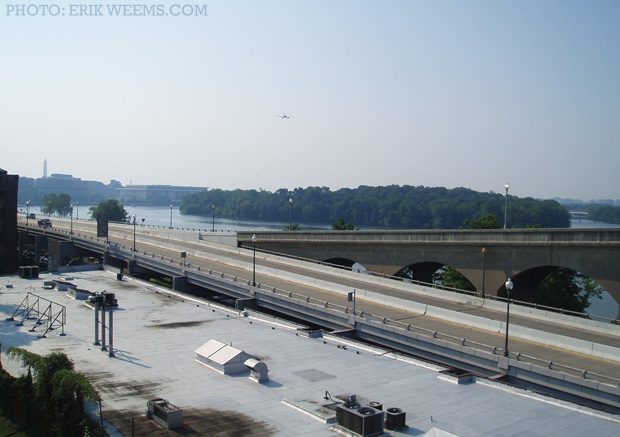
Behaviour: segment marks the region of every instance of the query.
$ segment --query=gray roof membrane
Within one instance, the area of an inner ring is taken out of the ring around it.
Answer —
[[[94,343],[94,310],[82,301],[69,298],[66,292],[44,288],[43,283],[59,276],[43,272],[38,279],[25,279],[12,276],[0,277],[0,340],[3,352],[14,345],[42,355],[57,351],[65,352],[74,362],[76,370],[89,377],[101,394],[104,423],[110,435],[139,435],[169,435],[320,436],[339,435],[334,423],[336,406],[354,394],[359,405],[381,405],[383,409],[400,408],[406,413],[406,428],[384,431],[386,436],[455,435],[463,437],[533,435],[556,436],[620,436],[620,420],[617,416],[476,377],[460,384],[445,377],[444,367],[423,362],[383,349],[325,333],[321,336],[303,335],[302,326],[247,310],[241,312],[128,278],[118,281],[114,272],[75,272],[72,282],[82,290],[115,292],[119,306],[114,310],[113,357]],[[40,329],[7,321],[29,292],[66,306],[65,336],[57,329],[40,338]],[[148,400],[163,398],[183,411],[183,427],[173,432],[146,418],[145,412]],[[269,380],[259,384],[249,376],[248,359],[258,359],[269,368]],[[18,362],[3,356],[2,366],[16,376],[25,371]],[[247,372],[224,374],[226,366],[234,362],[243,366]],[[201,365],[203,358],[220,371]],[[93,406],[93,415],[99,415],[99,406]]]

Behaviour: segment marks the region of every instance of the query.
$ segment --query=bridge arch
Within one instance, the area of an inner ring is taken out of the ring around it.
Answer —
[[[542,266],[564,266],[586,274],[607,290],[620,304],[620,228],[604,229],[535,229],[457,230],[377,231],[311,231],[281,232],[264,231],[256,232],[262,249],[318,260],[333,257],[354,259],[371,271],[392,275],[405,266],[418,263],[440,260],[458,270],[480,291],[484,289],[486,295],[501,293],[506,279],[527,270]],[[251,246],[253,232],[237,232],[237,244]]]
[[[515,285],[511,294],[513,299],[521,300],[555,308],[572,309],[572,305],[579,305],[581,300],[589,297],[589,305],[584,308],[584,312],[588,312],[588,308],[598,300],[598,294],[608,302],[613,298],[609,292],[604,286],[582,272],[570,268],[559,266],[548,265],[536,267],[519,272],[511,278]],[[552,280],[558,282],[570,280],[571,284],[566,285],[566,293],[562,295],[546,295],[542,287],[545,280]],[[507,292],[504,285],[498,292],[498,295],[505,297]],[[616,317],[612,313],[609,317]],[[592,284],[586,284],[589,280]]]
[[[434,273],[445,265],[443,263],[432,261],[423,261],[421,262],[416,262],[408,265],[398,270],[393,276],[400,277],[416,281],[428,283],[432,283]]]
[[[320,262],[325,263],[338,267],[339,266],[346,269],[350,270],[354,272],[365,273],[365,274],[369,271],[365,266],[354,260],[346,258],[329,258]]]
[[[353,265],[357,262],[354,260],[342,257],[334,257],[336,258],[331,258],[322,260],[323,263],[325,263],[336,266],[340,266],[348,269],[352,269]]]
[[[411,264],[397,271],[394,276],[431,284],[436,282],[436,274],[448,266],[453,271],[457,272],[462,278],[459,278],[459,282],[464,282],[465,284],[462,288],[472,291],[474,291],[475,287],[471,280],[462,272],[459,269],[441,262],[431,261],[424,261]]]

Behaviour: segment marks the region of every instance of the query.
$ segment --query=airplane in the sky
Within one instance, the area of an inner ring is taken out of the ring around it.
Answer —
[[[279,115],[277,116],[283,119],[288,119],[294,117],[292,116],[288,116],[284,113],[283,115]]]

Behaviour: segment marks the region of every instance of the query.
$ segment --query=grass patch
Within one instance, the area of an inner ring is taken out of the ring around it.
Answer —
[[[24,427],[15,422],[5,417],[0,416],[0,435],[5,436],[9,435],[17,437],[35,437],[39,434],[33,432],[29,432],[27,429],[17,432],[16,432]]]

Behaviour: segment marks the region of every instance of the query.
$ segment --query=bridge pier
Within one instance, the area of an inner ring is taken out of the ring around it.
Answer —
[[[143,273],[147,273],[150,271],[146,269],[141,267],[137,264],[136,260],[128,260],[127,263],[127,273],[131,276],[139,275],[139,274]]]
[[[256,310],[257,308],[256,303],[256,299],[252,298],[246,298],[242,299],[236,299],[235,304],[235,306],[238,311],[244,311],[245,309]]]
[[[44,236],[37,236],[37,257],[42,256],[44,251],[48,257],[48,271],[56,273],[61,265],[65,265],[67,260],[71,261],[70,258],[78,257],[77,249],[73,243],[68,241],[61,241],[52,239],[48,239]],[[41,253],[39,253],[39,244],[41,247]],[[45,243],[43,240],[39,241],[39,238],[45,239]]]
[[[174,276],[176,277],[172,277],[172,289],[176,291],[185,292],[186,288],[187,281],[185,276]]]
[[[36,265],[40,266],[40,258],[48,253],[48,240],[46,236],[40,235],[35,236],[35,255]]]
[[[30,243],[30,239],[29,235],[27,231],[19,231],[18,243],[19,251],[20,255],[24,253],[27,249]]]

